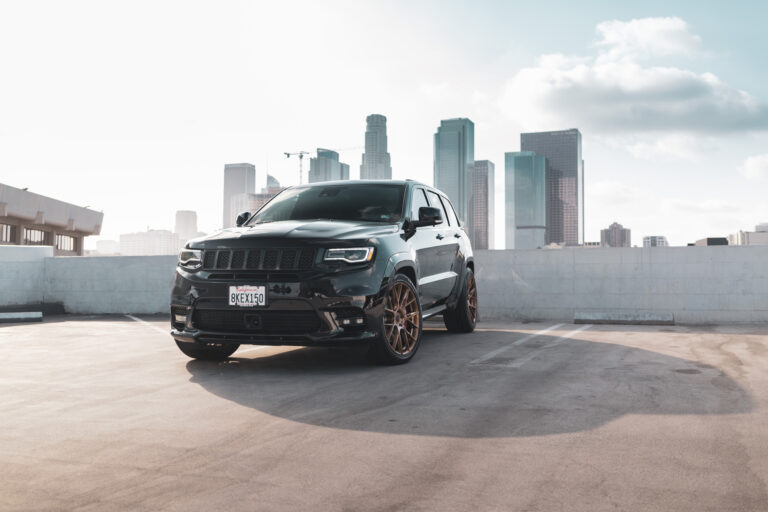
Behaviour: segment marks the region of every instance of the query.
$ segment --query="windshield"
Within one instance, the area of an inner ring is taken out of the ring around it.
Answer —
[[[401,219],[405,186],[394,184],[343,184],[339,185],[300,187],[287,189],[276,196],[250,219],[247,225],[288,220],[308,220],[321,219],[381,222],[390,223]]]

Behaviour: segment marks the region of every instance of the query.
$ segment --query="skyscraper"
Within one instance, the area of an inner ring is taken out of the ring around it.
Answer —
[[[349,165],[339,162],[339,153],[327,149],[317,148],[317,157],[310,158],[310,169],[308,178],[308,182],[312,183],[325,181],[344,180],[349,180]]]
[[[614,222],[608,228],[601,230],[601,245],[604,247],[631,247],[631,230],[623,227],[621,224]]]
[[[233,227],[235,223],[235,217],[239,212],[235,212],[231,211],[231,198],[239,194],[255,192],[255,165],[248,163],[240,163],[238,164],[226,164],[224,170],[223,214],[223,221],[222,225],[224,228]]]
[[[466,220],[468,205],[468,175],[474,162],[474,124],[471,120],[464,118],[442,120],[434,138],[434,186],[447,194],[454,206],[457,214],[461,220]]]
[[[181,242],[185,242],[198,236],[197,223],[197,216],[195,211],[183,211],[176,211],[174,232],[178,235]]]
[[[366,117],[367,124],[365,135],[365,151],[362,157],[362,163],[360,167],[360,179],[392,179],[392,172],[390,158],[387,147],[386,120],[385,116],[377,114],[372,114]]]
[[[495,167],[493,163],[488,160],[474,161],[474,163],[470,177],[469,205],[467,215],[468,234],[474,249],[491,249],[495,247],[494,242],[494,181]]]
[[[584,242],[584,164],[582,158],[581,134],[577,128],[569,130],[521,134],[521,151],[531,151],[546,158],[547,188],[547,243],[564,243],[568,245],[578,245]]]
[[[643,236],[643,247],[666,247],[669,245],[667,240],[665,236]]]
[[[535,249],[547,245],[547,173],[546,158],[531,151],[505,153],[505,245],[507,249]]]

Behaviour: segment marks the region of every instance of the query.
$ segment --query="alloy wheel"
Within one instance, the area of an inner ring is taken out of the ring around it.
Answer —
[[[469,273],[467,280],[467,303],[470,320],[474,324],[476,320],[477,316],[477,289],[475,281],[473,274]]]
[[[421,320],[418,304],[418,299],[409,286],[402,282],[396,282],[390,290],[385,308],[384,325],[385,337],[391,349],[399,355],[404,356],[409,355],[414,349],[418,340]]]

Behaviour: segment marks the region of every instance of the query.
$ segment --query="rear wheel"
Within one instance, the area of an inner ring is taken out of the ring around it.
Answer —
[[[373,353],[379,361],[388,364],[401,364],[410,360],[420,347],[422,329],[421,308],[418,294],[415,287],[408,277],[402,274],[397,274],[394,278],[386,297],[381,332],[373,347]]]
[[[455,307],[447,310],[443,313],[443,318],[446,328],[451,332],[460,332],[465,333],[472,332],[476,326],[478,307],[476,282],[471,268],[467,268],[465,278],[459,298]]]
[[[239,344],[205,343],[187,343],[176,341],[177,346],[183,353],[191,358],[202,360],[220,361],[226,359],[239,348]]]

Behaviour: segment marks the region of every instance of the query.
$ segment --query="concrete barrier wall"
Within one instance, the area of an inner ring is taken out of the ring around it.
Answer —
[[[44,293],[43,275],[44,260],[53,256],[53,246],[26,246],[0,245],[0,305],[9,305],[39,303]]]
[[[177,256],[126,256],[124,257],[65,257],[49,258],[45,259],[44,284],[44,303],[62,303],[67,313],[91,313],[95,314],[108,313],[168,313],[170,296],[176,265],[178,260]]]
[[[676,323],[723,323],[768,322],[768,246],[728,246],[723,247],[635,248],[618,249],[584,248],[525,251],[477,251],[476,262],[481,318],[489,319],[573,321],[576,311],[601,312],[673,313]],[[132,257],[46,257],[31,261],[0,261],[0,306],[60,302],[68,313],[166,313],[177,256]]]
[[[725,323],[768,322],[768,246],[712,246],[708,247],[632,248],[576,248],[557,250],[504,251],[477,251],[476,262],[480,311],[484,318],[527,320],[572,320],[576,311],[632,313],[672,313],[676,323]]]

